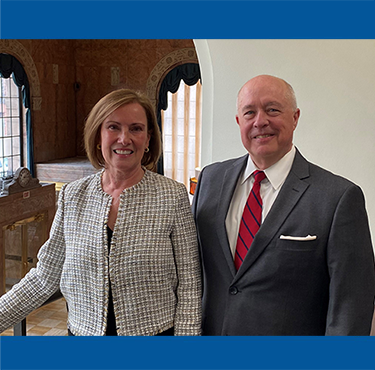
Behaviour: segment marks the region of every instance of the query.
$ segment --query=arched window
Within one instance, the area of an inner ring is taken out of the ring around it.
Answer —
[[[200,166],[200,158],[201,104],[201,84],[199,80],[195,85],[190,86],[181,81],[179,88],[175,93],[168,92],[168,109],[162,111],[163,152],[164,156],[164,174],[169,177],[183,183],[188,187],[190,178],[195,176],[195,168]]]
[[[21,93],[21,89],[14,82],[12,78],[6,79],[0,76],[0,176],[3,178],[11,177],[17,168],[23,165],[23,126],[23,114]]]
[[[163,157],[159,164],[158,172],[163,173],[172,178],[184,183],[188,187],[189,181],[189,177],[193,177],[195,167],[199,166],[200,156],[200,132],[201,102],[201,77],[198,63],[185,63],[174,68],[166,75],[161,84],[160,88],[157,113],[159,126],[162,132],[163,140]]]
[[[32,161],[31,145],[27,145],[27,139],[28,135],[27,130],[31,128],[29,104],[30,100],[29,85],[27,76],[20,62],[14,57],[8,54],[1,53],[0,56],[0,80],[1,84],[0,89],[0,176],[4,178],[11,177],[18,167],[27,165],[33,172]]]

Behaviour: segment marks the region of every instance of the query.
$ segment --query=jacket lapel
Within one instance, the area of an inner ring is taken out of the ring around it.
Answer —
[[[241,277],[246,270],[250,267],[269,244],[279,229],[309,186],[309,184],[302,179],[309,177],[309,167],[308,163],[297,150],[296,155],[291,170],[276,199],[271,209],[256,235],[252,244],[236,276],[236,280]]]
[[[227,234],[226,230],[225,221],[232,197],[237,184],[238,179],[243,170],[247,163],[248,155],[245,155],[233,163],[224,174],[221,189],[218,195],[219,195],[218,207],[216,219],[217,219],[216,228],[217,235],[226,260],[229,268],[233,276],[236,274],[233,259],[232,253],[231,253]]]

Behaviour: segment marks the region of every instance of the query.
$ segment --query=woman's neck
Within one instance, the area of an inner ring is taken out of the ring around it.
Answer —
[[[103,190],[107,193],[111,195],[117,195],[123,191],[124,189],[129,188],[135,185],[141,181],[144,175],[144,170],[141,166],[131,173],[125,173],[122,171],[112,170],[106,168],[103,173],[102,178],[102,184]]]

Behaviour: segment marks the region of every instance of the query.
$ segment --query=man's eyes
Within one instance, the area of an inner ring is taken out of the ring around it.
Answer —
[[[272,114],[280,112],[280,110],[275,108],[270,108],[266,110],[267,115],[268,114]],[[252,116],[256,114],[256,112],[251,110],[252,111],[246,111],[244,114],[244,116]]]

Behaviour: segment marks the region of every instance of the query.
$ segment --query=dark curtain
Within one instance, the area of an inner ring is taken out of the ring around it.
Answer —
[[[28,161],[27,166],[32,174],[34,176],[33,144],[33,137],[31,121],[30,98],[30,93],[29,82],[25,71],[22,65],[16,58],[11,55],[0,53],[0,73],[3,78],[9,78],[13,73],[13,80],[16,85],[22,89],[22,93],[23,103],[26,109],[26,120],[27,142],[27,155]]]
[[[199,64],[195,63],[187,63],[178,66],[173,69],[166,75],[161,84],[159,95],[157,111],[157,119],[161,134],[162,133],[161,110],[166,110],[168,106],[168,100],[167,95],[168,91],[175,93],[178,89],[182,79],[185,83],[185,84],[190,86],[194,85],[201,79],[201,75],[200,71]],[[163,155],[159,160],[157,170],[159,174],[164,174],[163,165]]]

